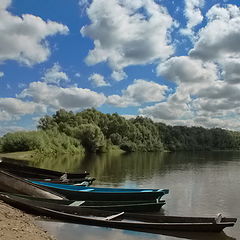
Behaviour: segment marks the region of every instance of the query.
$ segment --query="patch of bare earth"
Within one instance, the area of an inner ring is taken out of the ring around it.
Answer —
[[[28,240],[54,240],[54,238],[49,236],[48,233],[36,225],[34,223],[35,219],[31,216],[0,201],[0,240],[21,240],[19,239]]]

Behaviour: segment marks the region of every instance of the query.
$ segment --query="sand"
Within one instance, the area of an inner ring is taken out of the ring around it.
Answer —
[[[35,224],[36,219],[30,215],[27,214],[4,203],[0,201],[0,240],[51,240],[55,240],[55,238],[51,237],[48,233]]]

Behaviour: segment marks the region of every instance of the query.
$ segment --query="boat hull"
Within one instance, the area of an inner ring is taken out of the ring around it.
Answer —
[[[27,209],[27,211],[33,213],[46,216],[66,222],[100,226],[107,227],[117,228],[130,230],[141,231],[155,233],[161,233],[161,231],[180,231],[203,232],[218,232],[222,231],[226,227],[233,227],[236,221],[236,218],[222,218],[221,222],[217,223],[214,218],[183,217],[166,216],[139,214],[134,214],[124,213],[124,212],[107,217],[98,217],[100,216],[94,217],[93,216],[89,217],[66,213],[43,207],[35,205],[35,204],[18,201],[17,202],[10,198],[7,202],[22,209]]]
[[[63,200],[57,200],[33,197],[25,195],[14,194],[4,193],[0,193],[0,199],[7,201],[11,199],[16,202],[23,202],[43,207],[49,208],[54,210],[61,211],[73,214],[88,215],[94,212],[102,211],[129,212],[156,212],[160,211],[161,207],[166,203],[165,201],[155,202],[135,202],[129,201],[131,202],[117,201],[113,202],[105,201],[85,201]]]
[[[64,196],[68,199],[73,200],[87,200],[110,201],[139,201],[137,200],[145,201],[143,200],[150,201],[156,201],[156,199],[160,199],[163,195],[167,194],[170,191],[167,189],[129,189],[107,188],[90,188],[78,186],[72,186],[61,184],[48,183],[35,181],[30,181],[36,185],[50,190],[58,193]]]
[[[37,186],[28,181],[25,180],[7,172],[0,170],[0,190],[10,192],[23,193],[31,196],[47,198],[56,199],[64,199],[64,197],[56,193],[51,191],[47,191],[39,186]]]
[[[8,161],[0,161],[0,169],[3,170],[7,171],[20,177],[29,178],[37,178],[41,179],[50,178],[58,179],[64,174],[66,173],[62,172],[51,170],[40,168],[33,167],[25,165],[18,164],[12,163]],[[86,172],[84,173],[67,173],[67,178],[70,179],[83,179],[90,174]]]

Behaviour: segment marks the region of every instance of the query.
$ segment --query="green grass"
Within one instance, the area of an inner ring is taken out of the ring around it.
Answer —
[[[30,161],[34,159],[35,152],[33,151],[27,151],[23,152],[19,152],[5,153],[0,153],[0,158],[5,157],[5,158],[9,158],[19,160],[26,160]]]
[[[0,153],[0,158],[9,158],[17,160],[33,161],[42,156],[41,155],[41,154],[34,151],[21,151],[23,152],[18,152],[4,153]],[[122,150],[117,146],[111,146],[110,150],[109,148],[109,153],[112,154],[121,154],[125,152]],[[79,155],[77,154],[75,155],[77,156]],[[68,155],[67,153],[66,156]],[[72,154],[74,155],[76,154]]]

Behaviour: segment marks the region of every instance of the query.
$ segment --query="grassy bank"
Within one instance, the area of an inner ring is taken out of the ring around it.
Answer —
[[[0,153],[0,158],[10,158],[18,160],[25,160],[30,161],[34,159],[35,152],[33,151],[23,151],[25,152],[20,152],[4,153]]]
[[[18,152],[4,153],[0,153],[0,158],[9,158],[19,160],[33,161],[35,157],[36,158],[41,158],[41,153],[38,153],[38,154],[34,151],[21,151],[23,152]],[[110,153],[115,154],[119,154],[124,153],[123,149],[122,151],[118,146],[112,146],[109,150]],[[48,157],[55,157],[55,154],[49,154]],[[80,154],[72,154],[70,155],[74,155],[78,156]],[[67,153],[63,155],[68,155]],[[43,156],[45,156],[44,154]]]

